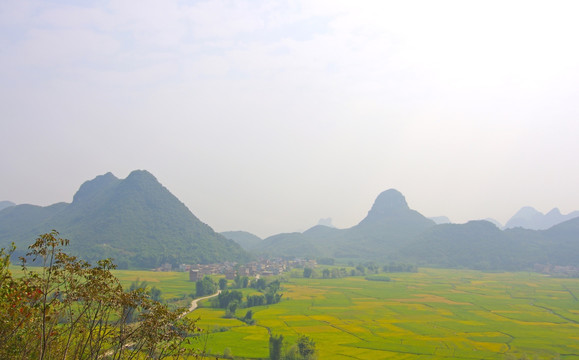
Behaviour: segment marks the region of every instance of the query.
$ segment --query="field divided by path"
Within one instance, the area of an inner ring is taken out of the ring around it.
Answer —
[[[294,342],[299,334],[306,334],[316,341],[320,359],[513,359],[524,356],[540,359],[579,359],[579,303],[573,294],[579,294],[579,279],[557,279],[531,273],[482,273],[477,271],[424,269],[417,273],[391,274],[392,282],[368,281],[361,277],[338,279],[292,279],[283,285],[284,300],[276,305],[253,308],[256,325],[250,326],[236,319],[223,319],[223,310],[201,308],[192,315],[201,317],[200,326],[212,331],[207,340],[207,348],[213,353],[221,353],[228,347],[233,355],[251,358],[268,357],[268,331],[285,336],[287,342]],[[240,309],[237,316],[243,316],[244,309]]]

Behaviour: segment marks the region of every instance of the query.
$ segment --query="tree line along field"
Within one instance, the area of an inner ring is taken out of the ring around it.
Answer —
[[[211,355],[227,353],[239,358],[268,358],[269,334],[283,335],[285,344],[294,344],[299,334],[306,334],[315,341],[318,359],[579,359],[579,279],[560,279],[534,273],[488,273],[466,270],[421,269],[416,273],[389,273],[390,281],[370,281],[361,276],[336,279],[311,279],[288,277],[282,284],[283,301],[274,305],[252,307],[255,325],[249,325],[235,318],[225,319],[223,310],[203,306],[187,316],[199,318],[198,325],[207,332],[201,343]],[[162,290],[163,299],[168,300],[195,292],[195,284],[189,282],[187,273],[163,273],[119,270],[114,273],[127,286],[137,278]],[[248,309],[239,308],[236,316],[242,318]],[[257,291],[253,289],[243,289],[244,297]]]

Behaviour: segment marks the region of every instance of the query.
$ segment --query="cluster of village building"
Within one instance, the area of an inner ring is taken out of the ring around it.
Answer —
[[[534,264],[534,271],[537,272],[551,275],[567,277],[575,277],[573,278],[579,277],[579,267],[575,266],[561,266],[546,264],[548,265],[540,264]]]
[[[178,271],[182,271],[189,272],[189,277],[190,281],[197,281],[201,279],[206,275],[214,275],[216,274],[225,275],[226,279],[233,280],[237,275],[242,276],[255,277],[272,276],[277,275],[295,268],[313,268],[317,265],[315,260],[296,259],[292,260],[287,260],[277,258],[273,259],[263,259],[245,264],[238,264],[234,262],[228,262],[213,264],[193,264],[195,265],[184,264],[180,265]],[[172,267],[167,264],[156,270],[161,271],[172,271]]]

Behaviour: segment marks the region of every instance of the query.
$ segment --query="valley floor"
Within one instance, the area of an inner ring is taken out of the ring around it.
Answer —
[[[465,270],[422,269],[417,273],[390,274],[391,282],[369,281],[362,277],[352,277],[340,279],[315,279],[289,278],[289,283],[282,283],[283,300],[278,304],[251,308],[256,324],[250,326],[237,319],[225,319],[223,309],[199,308],[188,316],[200,317],[199,325],[210,333],[205,339],[207,352],[214,354],[230,353],[234,356],[250,358],[267,358],[269,333],[284,335],[285,344],[293,344],[299,334],[306,334],[315,340],[319,359],[517,359],[526,357],[540,359],[579,359],[579,279],[559,279],[533,273],[487,273]],[[237,309],[237,316],[242,317],[248,309]]]

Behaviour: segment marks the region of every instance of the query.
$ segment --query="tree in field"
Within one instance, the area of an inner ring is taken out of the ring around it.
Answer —
[[[266,282],[264,278],[260,278],[256,281],[252,283],[252,287],[253,287],[259,291],[264,290],[266,286]]]
[[[278,335],[278,336],[271,334],[269,340],[269,359],[272,360],[281,360],[282,356],[283,336],[284,335]]]
[[[313,269],[309,268],[304,268],[303,275],[304,278],[308,278],[312,277]]]
[[[221,290],[225,290],[227,287],[227,279],[225,278],[220,278],[218,283],[219,285],[219,289]]]
[[[246,298],[246,305],[247,307],[260,306],[264,305],[266,302],[265,296],[263,295],[247,295]]]
[[[252,310],[248,310],[246,313],[245,317],[244,315],[243,321],[248,322],[249,322],[254,319],[252,319],[253,315],[253,311]]]
[[[241,303],[242,301],[243,295],[241,291],[236,290],[232,290],[232,291],[227,290],[218,294],[218,295],[213,301],[215,305],[213,306],[221,308],[226,308],[228,307],[230,303],[234,302]]]
[[[283,360],[312,360],[316,359],[316,352],[315,343],[312,339],[305,335],[300,335],[296,343],[287,348],[284,353]]]
[[[249,277],[245,276],[243,276],[243,277],[238,274],[237,274],[234,279],[233,288],[238,288],[236,289],[245,288],[249,287],[250,281]]]
[[[217,284],[208,276],[204,276],[202,280],[198,280],[196,283],[196,297],[199,297],[214,294],[217,290]]]
[[[228,318],[234,318],[236,314],[236,310],[237,310],[239,303],[236,301],[232,301],[234,302],[229,303],[227,307],[225,317]]]
[[[194,321],[182,316],[184,309],[170,311],[167,306],[152,300],[143,288],[125,291],[111,272],[115,267],[110,260],[102,260],[93,266],[63,252],[62,248],[68,244],[68,240],[59,238],[58,232],[54,231],[39,236],[27,255],[42,265],[38,268],[29,269],[23,258],[22,275],[14,278],[9,269],[11,252],[15,249],[0,250],[0,359],[37,359],[41,360],[56,359],[109,359],[166,358],[179,359],[189,356],[194,358],[198,354],[189,344],[192,339],[191,335],[199,331]],[[135,322],[129,323],[129,309],[133,309],[136,315]]]
[[[307,360],[314,359],[315,357],[315,353],[316,349],[315,346],[315,342],[309,337],[305,335],[300,335],[297,342],[297,345],[299,353],[302,359]]]

